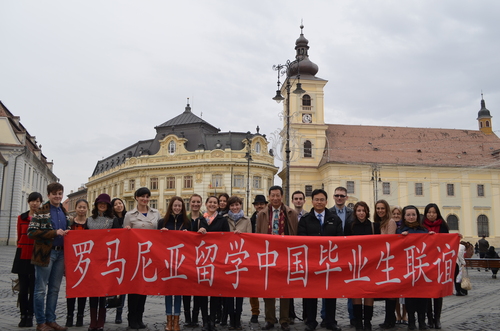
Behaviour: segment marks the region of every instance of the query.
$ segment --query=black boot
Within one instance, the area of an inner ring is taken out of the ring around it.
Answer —
[[[199,308],[197,306],[197,309],[192,311],[192,316],[191,327],[193,327],[194,328],[199,326],[198,323]]]
[[[426,323],[425,320],[425,310],[419,310],[421,311],[417,311],[418,321],[419,326],[419,330],[428,330],[429,328]]]
[[[364,330],[372,330],[372,326],[371,322],[373,315],[373,306],[364,305],[364,317],[363,315],[364,321]]]
[[[20,321],[18,325],[18,327],[26,327],[26,317],[25,315],[21,315],[21,317]]]
[[[235,324],[234,322],[235,330],[242,330],[241,319],[241,313],[237,314],[234,314],[235,318]]]
[[[33,327],[33,314],[31,313],[26,316],[26,325],[24,326],[29,327]]]
[[[443,298],[436,298],[438,299],[434,299],[434,328],[437,329],[441,329],[441,324],[440,320],[442,308],[443,300]]]
[[[83,325],[83,319],[84,315],[82,314],[77,314],[76,322],[75,326],[78,327],[84,326]]]
[[[355,327],[356,331],[362,331],[363,329],[363,316],[362,318],[363,310],[363,306],[359,304],[355,304],[354,306],[353,304],[353,308],[355,323]]]
[[[72,327],[73,325],[73,317],[75,316],[71,315],[67,315],[66,323],[65,326],[68,327]]]
[[[432,299],[428,299],[427,302],[427,309],[426,313],[427,315],[427,319],[428,323],[427,324],[429,328],[434,328],[434,321],[432,307]]]
[[[190,309],[185,309],[184,312],[185,317],[185,321],[184,325],[187,327],[192,327],[192,321],[190,311],[191,313]]]
[[[235,330],[235,314],[233,313],[229,315],[230,321],[228,329],[231,330]],[[221,326],[223,325],[221,319]]]
[[[228,314],[227,305],[225,302],[224,305],[222,308],[221,316],[220,317],[220,325],[223,326],[227,326]]]
[[[121,324],[122,322],[122,312],[123,310],[119,308],[118,307],[116,311],[115,324]]]

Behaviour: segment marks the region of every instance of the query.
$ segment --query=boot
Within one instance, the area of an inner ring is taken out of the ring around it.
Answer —
[[[416,324],[415,313],[413,312],[410,313],[408,310],[408,330],[416,330]]]
[[[194,328],[199,326],[198,323],[199,308],[198,307],[195,311],[193,308],[192,314],[191,327],[193,327]]]
[[[440,320],[442,308],[443,300],[443,298],[436,298],[438,299],[434,299],[434,328],[437,329],[441,329],[441,324]]]
[[[83,326],[83,319],[84,315],[82,314],[77,314],[77,317],[75,326],[79,327]]]
[[[363,329],[363,320],[362,316],[363,312],[363,306],[359,304],[354,304],[356,305],[353,305],[354,318],[355,322],[355,327],[356,331],[362,331]]]
[[[28,327],[33,327],[33,314],[28,314],[26,317],[26,322],[25,326]]]
[[[171,315],[167,315],[166,317],[167,323],[166,321],[165,331],[173,331],[173,316]]]
[[[137,321],[138,329],[145,329],[146,327],[146,326],[143,321],[143,312],[140,312],[137,316]]]
[[[106,316],[106,308],[103,307],[103,308],[100,307],[98,311],[97,328],[99,329],[104,327]]]
[[[121,324],[122,322],[122,314],[123,310],[119,308],[116,311],[115,324]]]
[[[227,308],[225,303],[222,309],[220,320],[220,325],[223,326],[227,326],[228,314]]]
[[[427,313],[426,311],[428,323],[427,324],[429,328],[434,328],[434,321],[432,309],[432,299],[428,299],[427,306]]]
[[[66,323],[65,326],[68,327],[72,327],[73,325],[73,315],[67,315]]]
[[[89,329],[96,329],[97,327],[97,307],[92,308],[91,306],[90,311],[90,322]]]
[[[192,321],[190,313],[190,310],[186,309],[184,311],[185,319],[185,323],[183,324],[187,327],[192,327]]]
[[[228,329],[231,330],[235,330],[235,314],[230,314],[229,317],[230,317],[230,321]]]
[[[242,330],[241,319],[241,313],[237,314],[234,314],[235,320],[234,327],[235,325],[235,330]]]
[[[139,327],[138,323],[137,322],[137,318],[136,313],[129,310],[128,315],[128,325],[130,329],[138,329]]]
[[[372,326],[371,322],[373,315],[373,306],[364,305],[364,330],[372,330]]]
[[[21,315],[21,317],[20,321],[18,325],[18,327],[26,327],[26,317],[25,315]]]
[[[174,315],[173,318],[173,331],[180,331],[179,319],[179,315]]]
[[[417,314],[418,318],[419,330],[427,330],[429,329],[426,323],[425,322],[425,311],[418,311]]]

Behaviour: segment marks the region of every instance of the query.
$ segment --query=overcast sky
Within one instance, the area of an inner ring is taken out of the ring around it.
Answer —
[[[488,108],[493,116],[493,130],[500,128],[500,116],[495,121],[500,105],[500,24],[498,19],[500,4],[499,0],[471,1],[452,0],[446,1],[260,1],[106,1],[31,1],[0,1],[0,99],[38,141],[45,156],[54,162],[54,171],[68,192],[87,182],[98,160],[139,141],[155,137],[154,127],[180,114],[184,109],[188,96],[194,113],[223,131],[253,131],[259,125],[263,134],[269,135],[282,126],[278,114],[282,107],[270,99],[275,95],[277,77],[271,66],[294,58],[295,41],[300,35],[300,24],[303,19],[305,37],[309,40],[309,57],[319,68],[318,77],[328,80],[325,90],[326,123],[469,129],[478,129],[476,120],[482,91]]]

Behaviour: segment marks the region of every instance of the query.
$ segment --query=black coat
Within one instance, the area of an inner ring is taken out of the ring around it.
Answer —
[[[346,224],[344,231],[345,236],[354,235],[364,235],[381,234],[380,228],[380,224],[378,223],[374,223],[369,220],[368,219],[363,222],[361,222],[356,219],[354,219],[354,220]]]
[[[196,232],[201,228],[209,229],[208,228],[208,224],[206,220],[203,216],[201,216],[193,220],[191,217],[191,229],[189,230]]]
[[[207,231],[210,232],[228,232],[230,231],[229,224],[227,218],[222,216],[223,215],[218,214],[214,219],[208,226]]]
[[[315,236],[343,236],[342,223],[341,219],[331,211],[325,208],[325,212],[324,221],[322,227],[320,222],[317,218],[313,208],[310,212],[302,216],[298,224],[298,235]]]

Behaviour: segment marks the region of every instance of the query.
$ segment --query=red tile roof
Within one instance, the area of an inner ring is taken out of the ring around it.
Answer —
[[[377,126],[346,125],[328,124],[327,135],[327,143],[320,166],[330,162],[349,164],[363,164],[370,163],[400,165],[438,166],[463,167],[483,167],[500,168],[500,139],[494,134],[486,135],[478,130],[468,130],[421,128]]]

